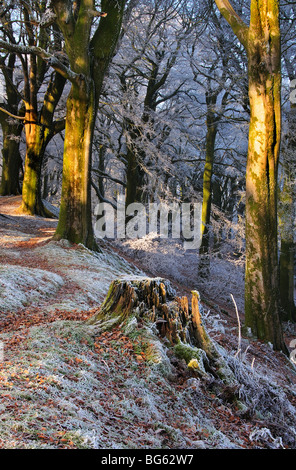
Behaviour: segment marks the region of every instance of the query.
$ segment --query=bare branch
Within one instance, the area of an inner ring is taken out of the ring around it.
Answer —
[[[11,52],[14,52],[18,54],[28,55],[33,54],[48,62],[48,64],[64,77],[73,83],[77,83],[80,79],[80,75],[75,73],[58,59],[57,57],[49,53],[43,49],[39,47],[35,46],[23,46],[9,43],[0,39],[0,49]]]
[[[23,120],[25,119],[25,116],[18,116],[11,113],[5,109],[1,107],[0,108],[0,112],[2,112],[6,114],[14,119]]]
[[[114,177],[113,177],[107,173],[104,172],[98,169],[92,168],[92,172],[94,172],[98,174],[100,178],[106,178],[112,180],[112,181],[125,187],[126,185],[126,183]]]

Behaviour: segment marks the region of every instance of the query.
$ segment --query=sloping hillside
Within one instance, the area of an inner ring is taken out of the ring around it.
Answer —
[[[236,379],[235,387],[225,386],[209,373],[201,378],[182,360],[175,357],[168,344],[159,338],[152,325],[131,324],[111,329],[85,323],[98,311],[112,280],[119,277],[141,275],[146,273],[145,259],[136,261],[137,267],[121,253],[115,254],[107,244],[102,253],[93,253],[81,246],[71,246],[64,241],[56,242],[51,240],[56,224],[55,220],[18,215],[17,210],[20,201],[17,197],[1,198],[0,203],[0,316],[3,357],[0,374],[0,448],[50,448],[143,449],[296,448],[296,369],[283,354],[273,351],[271,347],[246,338],[242,338],[241,351],[238,355],[238,326],[235,312],[230,308],[221,310],[216,302],[215,306],[203,304],[204,319],[207,330]],[[189,285],[170,279],[178,294],[190,295]],[[294,325],[287,325],[287,343],[296,336]],[[157,354],[152,357],[149,351],[152,343]],[[154,264],[154,275],[162,275]]]

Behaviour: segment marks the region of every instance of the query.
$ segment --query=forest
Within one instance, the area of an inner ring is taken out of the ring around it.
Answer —
[[[296,449],[296,228],[295,221],[296,199],[296,2],[289,0],[0,0],[0,449],[23,449],[178,450],[215,449]]]

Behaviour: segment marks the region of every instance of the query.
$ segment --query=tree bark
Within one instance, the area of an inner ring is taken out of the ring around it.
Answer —
[[[248,61],[250,116],[249,139],[246,175],[246,258],[245,281],[245,323],[258,338],[272,343],[275,349],[287,352],[283,337],[280,319],[279,271],[277,245],[277,189],[278,163],[281,134],[281,56],[278,0],[265,1],[251,0],[251,13],[249,28],[233,9],[228,0],[215,0],[218,7],[247,51]]]
[[[284,177],[283,187],[280,193],[279,200],[280,237],[280,257],[279,261],[280,277],[280,291],[281,309],[280,316],[282,321],[296,321],[296,309],[294,299],[294,250],[293,227],[295,218],[295,214],[293,198],[293,188],[294,182],[293,177],[293,173],[289,167],[288,161],[283,167]]]
[[[91,187],[91,146],[93,134],[95,110],[94,91],[94,86],[92,82],[87,83],[82,79],[80,85],[73,85],[69,96],[67,100],[67,110],[63,162],[63,168],[62,191],[59,222],[55,234],[56,239],[66,239],[74,243],[81,243],[91,249],[95,249],[96,245],[94,240],[91,216],[91,199],[90,195]]]
[[[41,191],[41,174],[43,161],[46,148],[50,140],[55,134],[55,125],[53,121],[54,113],[63,91],[66,81],[64,78],[57,73],[53,73],[45,95],[42,108],[38,114],[37,105],[37,85],[34,76],[34,72],[31,72],[31,91],[30,95],[25,103],[26,109],[25,122],[26,148],[25,167],[22,194],[22,199],[21,212],[31,215],[38,215],[52,218],[52,214],[43,205]],[[31,59],[33,71],[36,67],[36,58]]]
[[[281,133],[281,99],[280,36],[277,0],[273,2],[273,11],[260,11],[258,2],[252,1],[252,18],[250,26],[247,52],[248,56],[250,114],[249,142],[246,175],[246,253],[245,318],[246,326],[251,327],[253,333],[261,339],[272,343],[275,349],[285,349],[279,316],[280,310],[279,277],[277,241],[277,189],[278,163]]]
[[[0,122],[2,129],[3,146],[2,151],[3,160],[2,163],[2,176],[0,190],[0,196],[21,194],[20,179],[20,170],[22,167],[22,160],[19,147],[21,134],[23,129],[23,124],[21,120],[15,119],[11,116],[16,116],[19,112],[18,108],[20,103],[20,97],[14,83],[14,79],[16,56],[14,53],[8,55],[7,65],[4,58],[1,61],[1,67],[5,82],[6,94],[6,102],[5,109],[8,113],[7,115],[4,110],[0,112]],[[10,118],[7,116],[11,114]]]
[[[209,241],[210,234],[209,229],[211,213],[212,195],[212,189],[213,171],[215,151],[215,143],[217,131],[217,123],[215,115],[214,107],[216,103],[218,93],[211,94],[210,92],[206,94],[207,110],[207,118],[206,123],[207,127],[205,165],[203,175],[203,196],[202,207],[201,230],[201,245],[199,251],[199,276],[206,279],[210,273]]]
[[[6,118],[4,118],[2,125],[3,144],[2,153],[3,160],[2,161],[2,173],[0,191],[1,196],[21,194],[21,190],[19,178],[20,172],[22,165],[22,159],[20,154],[19,143],[20,136],[23,128],[22,124],[9,124]]]
[[[43,152],[39,126],[36,122],[25,123],[26,141],[26,145],[27,147],[25,159],[24,178],[23,183],[21,212],[25,214],[45,216],[45,214],[41,197],[41,178],[42,156]]]
[[[8,51],[31,56],[31,75],[26,85],[27,98],[25,102],[29,103],[33,112],[37,110],[36,89],[38,68],[43,74],[46,68],[42,65],[42,61],[48,62],[64,79],[70,80],[72,87],[69,97],[67,108],[65,147],[65,165],[60,214],[56,238],[67,237],[70,242],[85,243],[87,247],[92,248],[96,245],[92,232],[90,202],[90,174],[91,168],[90,161],[92,146],[94,119],[97,111],[101,89],[106,72],[115,51],[120,32],[125,4],[125,0],[101,0],[101,7],[104,13],[96,12],[94,0],[81,0],[77,2],[70,2],[66,0],[52,0],[51,6],[56,16],[56,22],[63,36],[65,45],[62,56],[67,55],[67,63],[43,48],[44,44],[42,39],[39,46],[35,46],[35,36],[30,18],[26,22],[29,38],[29,46],[24,46],[0,39],[0,47]],[[103,17],[91,38],[93,19],[99,16]],[[28,16],[29,11],[28,6],[24,1],[24,12]],[[71,176],[71,149],[73,161],[74,171]],[[32,120],[28,124],[37,123],[36,113]],[[82,174],[77,175],[81,168]],[[77,115],[77,130],[75,123]],[[85,118],[81,115],[85,111]],[[79,103],[81,99],[81,108]]]

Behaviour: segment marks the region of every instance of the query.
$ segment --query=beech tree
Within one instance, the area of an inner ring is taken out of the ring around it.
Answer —
[[[126,203],[171,200],[187,197],[193,171],[192,162],[196,161],[196,151],[191,141],[197,141],[201,132],[198,124],[192,123],[194,113],[196,113],[196,104],[191,98],[192,74],[187,59],[187,45],[198,21],[197,14],[197,6],[182,0],[156,0],[149,2],[141,0],[125,29],[124,38],[111,66],[102,98],[103,108],[110,124],[109,131],[103,123],[101,134],[108,135],[108,150],[105,154],[105,173],[96,169],[96,173],[105,179],[105,195],[110,201],[116,192],[112,192],[110,182],[114,182],[114,176],[121,180],[118,190],[121,194],[125,186]],[[104,195],[101,187],[97,192]]]
[[[287,351],[283,338],[280,317],[279,275],[277,241],[277,208],[278,168],[281,132],[281,54],[278,0],[251,0],[250,11],[250,22],[249,27],[233,8],[229,0],[215,0],[220,12],[228,22],[239,40],[246,50],[248,59],[248,68],[250,115],[249,138],[246,177],[246,257],[245,280],[245,323],[258,338],[272,343],[275,349]]]
[[[205,2],[208,6],[207,17],[197,26],[195,36],[191,42],[189,52],[190,69],[192,70],[196,96],[201,95],[198,99],[203,130],[205,129],[204,141],[201,146],[201,154],[205,161],[203,167],[202,196],[201,238],[198,274],[199,278],[207,278],[210,274],[210,267],[211,257],[219,248],[221,239],[232,235],[226,230],[227,218],[231,219],[235,218],[236,194],[229,190],[228,185],[232,179],[232,189],[240,174],[240,167],[245,164],[244,151],[245,139],[240,139],[240,145],[237,145],[238,132],[242,132],[246,115],[243,103],[246,93],[247,80],[245,76],[246,66],[246,60],[244,50],[237,41],[225,22],[221,20],[219,12],[211,2]],[[221,210],[225,212],[227,206],[227,212],[223,218]]]
[[[20,80],[18,76],[16,65],[17,61],[17,57],[15,53],[3,53],[0,58],[0,67],[2,74],[2,86],[5,97],[1,95],[0,110],[0,123],[2,130],[3,147],[2,150],[2,170],[0,190],[0,196],[21,194],[19,177],[22,166],[22,161],[19,147],[20,143],[20,138],[23,128],[23,121],[21,117],[24,113],[23,109],[20,109],[21,104],[21,96],[19,90]],[[14,41],[14,33],[11,18],[11,5],[6,5],[2,4],[0,7],[0,30],[4,37]]]
[[[66,79],[57,72],[52,71],[48,84],[44,85],[45,79],[45,75],[49,67],[43,59],[34,54],[30,54],[28,59],[22,60],[22,66],[25,84],[24,90],[25,117],[24,122],[26,141],[26,151],[24,177],[22,191],[22,212],[30,214],[35,214],[43,216],[51,216],[52,214],[44,207],[41,196],[41,172],[45,150],[52,137],[64,127],[63,120],[54,122],[54,114],[59,101],[65,86]],[[52,37],[40,23],[36,35],[36,25],[32,17],[32,9],[29,4],[24,2],[23,5],[23,15],[25,20],[27,41],[29,46],[35,46],[42,47],[45,51],[52,45],[51,42]],[[42,1],[38,7],[38,11],[35,6],[34,16],[38,13],[39,19],[44,14],[47,6],[47,1]],[[42,86],[46,89],[42,101],[38,95],[40,90]],[[60,44],[60,40],[55,40],[53,45],[57,48]],[[39,110],[38,101],[41,101],[41,106]]]
[[[23,127],[23,119],[18,119],[19,105],[21,100],[17,90],[17,86],[14,82],[14,67],[16,59],[15,54],[9,54],[1,59],[0,66],[3,73],[5,86],[6,96],[5,102],[1,103],[0,114],[0,123],[2,130],[3,145],[2,152],[2,172],[0,190],[0,196],[21,194],[21,190],[19,177],[22,166],[22,160],[20,152],[20,140]]]
[[[42,19],[46,10],[48,0],[43,0],[38,2],[19,2],[17,13],[6,12],[3,24],[3,35],[8,43],[3,42],[3,49],[10,51],[10,56],[15,58],[13,65],[22,77],[23,90],[22,92],[13,87],[12,81],[6,80],[6,89],[11,96],[13,92],[18,102],[22,102],[21,110],[23,117],[16,115],[14,119],[22,119],[26,141],[26,149],[24,173],[22,188],[22,203],[19,211],[32,215],[51,216],[52,214],[44,207],[41,196],[41,172],[44,154],[47,145],[53,136],[63,128],[64,124],[63,120],[54,122],[54,113],[63,91],[66,80],[57,72],[52,71],[49,81],[46,76],[50,68],[42,58],[36,54],[29,53],[30,47],[37,47],[46,51],[50,47],[59,47],[59,41],[53,38]],[[21,42],[27,44],[28,50],[22,50],[17,46]],[[17,26],[13,27],[14,22]]]
[[[62,192],[59,221],[56,233],[56,238],[65,238],[74,243],[81,243],[90,248],[95,248],[95,242],[93,232],[91,214],[91,158],[93,134],[100,93],[106,72],[115,50],[120,33],[125,4],[125,0],[101,0],[101,13],[96,10],[94,0],[83,0],[76,2],[65,0],[52,0],[52,6],[56,19],[65,41],[65,50],[69,63],[66,74],[71,83],[71,89],[67,102],[63,170]],[[94,18],[101,18],[98,24],[94,25]]]
[[[63,49],[59,51],[49,52],[40,45],[31,44],[26,46],[10,44],[5,41],[0,41],[0,48],[22,54],[40,58],[71,83],[71,88],[67,101],[63,163],[63,170],[62,191],[59,220],[55,238],[60,239],[64,238],[74,243],[81,243],[90,248],[96,248],[92,225],[91,212],[91,181],[90,177],[93,134],[100,94],[105,74],[114,52],[120,33],[125,4],[125,0],[101,0],[100,5],[102,13],[96,10],[95,0],[81,0],[77,1],[63,0],[52,0],[50,9],[45,12],[47,18],[42,21],[53,22],[57,24],[62,36]]]

